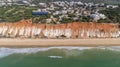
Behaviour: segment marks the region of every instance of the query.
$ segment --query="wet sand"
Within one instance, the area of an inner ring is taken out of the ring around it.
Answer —
[[[59,46],[120,46],[120,38],[116,38],[104,39],[9,39],[3,38],[5,39],[0,39],[0,47],[44,47]]]

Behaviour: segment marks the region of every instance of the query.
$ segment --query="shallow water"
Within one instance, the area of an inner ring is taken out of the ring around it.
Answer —
[[[5,48],[1,47],[0,50],[0,67],[120,67],[120,47],[118,46],[114,47],[114,46],[112,47],[57,47],[41,48]]]

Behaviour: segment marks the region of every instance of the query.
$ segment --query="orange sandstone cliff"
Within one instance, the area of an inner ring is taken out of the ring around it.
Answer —
[[[18,37],[33,38],[118,38],[120,35],[120,29],[118,24],[102,23],[95,23],[89,22],[91,23],[81,22],[76,22],[64,24],[55,24],[57,25],[51,24],[40,24],[32,23],[31,21],[27,20],[21,20],[21,21],[13,23],[0,23],[0,37],[14,37],[12,38]]]

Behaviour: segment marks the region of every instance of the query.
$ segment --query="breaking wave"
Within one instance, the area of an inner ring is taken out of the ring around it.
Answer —
[[[61,56],[47,56],[50,58],[64,58]]]
[[[0,58],[1,58],[14,54],[23,54],[28,53],[26,54],[36,53],[40,51],[47,51],[51,49],[61,49],[74,50],[75,49],[80,50],[93,49],[95,48],[100,49],[106,49],[111,50],[120,51],[120,46],[114,46],[106,47],[102,46],[98,47],[71,47],[73,46],[69,47],[62,46],[60,47],[49,47],[35,48],[11,48],[1,47],[0,50]],[[51,58],[60,58],[62,57],[56,56],[48,56]]]

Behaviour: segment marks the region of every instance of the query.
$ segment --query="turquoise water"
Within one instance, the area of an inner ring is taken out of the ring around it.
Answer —
[[[19,50],[11,48],[12,49],[1,48],[0,51],[0,67],[120,67],[120,51],[116,50],[104,49],[95,48],[85,49],[60,49],[56,48],[50,49],[43,49],[39,48],[31,49],[33,48],[29,49],[19,49]]]

